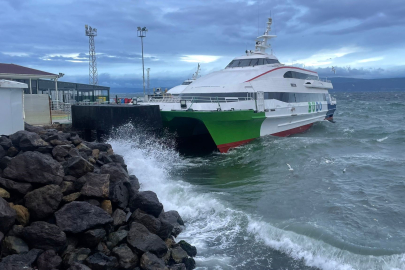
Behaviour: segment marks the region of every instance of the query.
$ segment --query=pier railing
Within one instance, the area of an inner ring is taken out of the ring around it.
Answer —
[[[148,102],[163,103],[180,103],[181,100],[191,101],[193,103],[223,103],[238,102],[243,101],[254,100],[254,98],[252,97],[228,97],[206,96],[205,97],[199,96],[183,96],[159,95],[148,96]]]

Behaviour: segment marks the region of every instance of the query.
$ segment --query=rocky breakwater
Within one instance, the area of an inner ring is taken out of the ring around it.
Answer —
[[[175,211],[165,211],[156,194],[151,191],[139,191],[140,186],[136,176],[128,174],[126,165],[122,156],[115,154],[109,144],[82,141],[75,133],[65,133],[55,130],[26,126],[26,130],[7,136],[0,136],[0,231],[1,253],[0,270],[33,269],[45,270],[58,269],[80,270],[89,269],[100,270],[119,269],[170,270],[191,269],[195,268],[196,248],[184,241],[176,243],[175,238],[181,231],[184,224],[179,214]]]

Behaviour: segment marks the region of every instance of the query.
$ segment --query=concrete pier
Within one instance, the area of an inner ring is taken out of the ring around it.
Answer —
[[[72,105],[72,129],[82,131],[85,140],[92,140],[92,131],[96,131],[97,135],[97,140],[100,140],[102,136],[107,135],[112,131],[110,130],[129,123],[136,127],[149,132],[159,132],[162,128],[162,123],[159,106],[157,105],[112,105]]]

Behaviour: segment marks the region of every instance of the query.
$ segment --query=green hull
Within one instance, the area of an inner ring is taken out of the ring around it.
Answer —
[[[248,110],[244,111],[166,111],[161,111],[161,114],[164,126],[177,133],[178,137],[188,137],[201,134],[208,131],[218,148],[222,152],[227,152],[230,148],[235,147],[256,138],[260,137],[260,129],[265,117],[265,113],[256,113],[252,110]]]

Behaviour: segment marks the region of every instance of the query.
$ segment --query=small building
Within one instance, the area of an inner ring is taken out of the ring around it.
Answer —
[[[9,135],[18,131],[24,129],[24,103],[23,94],[28,85],[24,83],[0,79],[0,135]]]
[[[0,79],[12,80],[25,83],[27,86],[24,90],[25,94],[50,94],[52,101],[56,101],[73,104],[82,101],[94,102],[98,101],[105,102],[109,102],[110,96],[110,88],[104,86],[85,84],[58,81],[63,75],[62,73],[54,74],[14,64],[10,64],[0,63]]]

